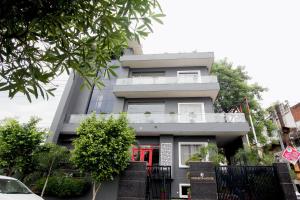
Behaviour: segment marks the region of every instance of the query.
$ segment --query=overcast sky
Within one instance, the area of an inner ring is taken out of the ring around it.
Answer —
[[[226,57],[236,65],[244,65],[252,78],[252,82],[257,82],[270,90],[263,95],[262,105],[267,106],[278,100],[283,101],[288,99],[291,105],[295,104],[300,101],[300,69],[299,65],[300,51],[300,0],[295,0],[192,0],[160,0],[166,17],[164,19],[164,25],[155,25],[153,34],[148,37],[142,44],[144,53],[186,52],[197,51],[214,51],[216,60]],[[22,121],[27,120],[29,116],[35,115],[42,118],[41,126],[48,127],[50,124],[62,93],[64,84],[68,77],[62,77],[55,82],[60,85],[55,98],[52,98],[48,101],[38,100],[29,105],[23,97],[19,95],[13,100],[8,99],[6,94],[0,92],[0,119],[8,116],[13,117],[19,117]]]

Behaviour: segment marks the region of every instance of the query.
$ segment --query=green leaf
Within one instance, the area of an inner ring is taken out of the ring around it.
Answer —
[[[12,97],[17,93],[26,91],[37,98],[41,95],[44,98],[48,99],[49,95],[54,94],[44,89],[48,87],[52,80],[66,71],[69,75],[72,71],[84,79],[89,89],[94,83],[89,83],[89,80],[95,80],[97,70],[107,68],[107,63],[110,62],[112,53],[119,56],[124,48],[126,48],[128,39],[134,39],[140,42],[140,37],[144,37],[148,36],[149,32],[153,32],[152,26],[152,19],[160,23],[161,19],[164,15],[157,0],[138,1],[124,0],[111,1],[91,0],[86,1],[47,1],[47,6],[56,9],[46,9],[42,6],[37,6],[29,1],[25,1],[21,3],[17,1],[3,1],[0,7],[0,13],[7,13],[1,18],[0,29],[5,31],[0,32],[1,43],[0,46],[0,61],[3,65],[0,71],[1,82],[0,87],[0,91],[8,91],[10,97]],[[102,70],[99,75],[115,76],[118,75],[111,70]],[[33,10],[36,12],[27,12],[25,18],[20,16],[20,10]],[[13,35],[18,37],[10,37]]]
[[[25,94],[27,98],[30,103],[32,102],[30,95],[26,90],[24,93]]]

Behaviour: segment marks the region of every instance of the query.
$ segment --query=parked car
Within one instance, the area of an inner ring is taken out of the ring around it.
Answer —
[[[297,200],[300,200],[300,194],[297,190],[296,194]]]
[[[14,178],[6,176],[0,176],[0,199],[3,200],[42,200],[44,199],[35,194],[27,187],[21,182],[18,180]]]

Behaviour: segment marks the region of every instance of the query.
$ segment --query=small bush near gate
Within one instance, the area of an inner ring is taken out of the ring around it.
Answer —
[[[80,196],[86,193],[88,190],[90,186],[89,182],[83,179],[74,178],[70,177],[62,177],[54,176],[49,178],[47,187],[45,191],[45,195],[59,197],[73,197]],[[39,194],[42,191],[45,181],[46,178],[41,178],[43,179],[39,179],[36,183],[36,190]]]

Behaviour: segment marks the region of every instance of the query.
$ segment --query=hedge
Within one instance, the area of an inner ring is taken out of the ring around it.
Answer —
[[[49,177],[47,186],[45,191],[45,195],[49,196],[60,197],[74,197],[84,195],[88,190],[90,186],[89,182],[83,179],[81,179],[70,177],[66,177],[52,176],[54,177]],[[41,193],[42,190],[45,182],[46,178],[41,178],[35,183],[36,188],[35,188],[38,193]]]

